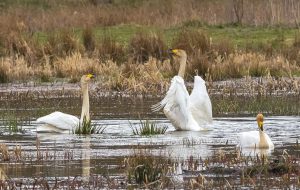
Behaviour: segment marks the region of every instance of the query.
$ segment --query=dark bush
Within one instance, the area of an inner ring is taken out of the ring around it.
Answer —
[[[86,51],[90,52],[94,51],[96,42],[94,33],[93,32],[91,28],[88,28],[84,29],[84,30],[82,34],[83,44],[85,48]]]
[[[174,48],[178,48],[183,49],[190,55],[194,54],[196,52],[204,53],[209,52],[211,48],[210,46],[210,42],[209,38],[203,31],[199,30],[197,30],[188,29],[180,32],[178,36],[174,40],[172,44],[173,49]]]
[[[103,61],[107,60],[111,60],[110,59],[119,63],[120,63],[125,60],[125,51],[124,46],[118,43],[115,38],[109,35],[104,35],[100,41],[99,40],[98,46],[100,59]]]
[[[149,58],[150,57],[154,57],[160,60],[166,59],[168,56],[167,47],[162,38],[160,35],[152,33],[150,34],[142,32],[139,32],[133,37],[129,43],[129,53],[133,59],[137,62],[141,63],[146,62]]]

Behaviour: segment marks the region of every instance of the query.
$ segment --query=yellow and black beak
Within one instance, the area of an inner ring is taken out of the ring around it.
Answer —
[[[91,79],[95,78],[95,75],[93,74],[87,74],[86,76]]]
[[[169,49],[168,51],[170,55],[173,55],[178,56],[179,50],[177,49]]]
[[[263,131],[263,121],[258,121],[258,126],[261,131]]]

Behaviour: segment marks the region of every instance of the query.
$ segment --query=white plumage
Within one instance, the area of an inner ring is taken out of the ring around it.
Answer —
[[[259,148],[274,149],[274,145],[269,136],[264,132],[263,127],[263,116],[262,114],[258,114],[256,119],[257,121],[259,130],[257,131],[252,131],[239,133],[238,138],[239,136],[239,146],[243,148]]]
[[[204,130],[204,125],[208,124],[212,122],[212,109],[211,102],[206,89],[205,82],[200,76],[195,76],[194,81],[194,87],[190,96],[183,81],[184,70],[186,59],[186,55],[185,51],[181,50],[172,50],[173,54],[174,52],[179,53],[176,55],[182,55],[183,59],[181,59],[180,70],[178,76],[173,77],[170,87],[164,99],[160,102],[152,107],[152,111],[158,111],[163,108],[163,110],[166,116],[171,122],[177,130],[184,130],[197,131]]]
[[[78,118],[72,115],[56,111],[48,115],[41,117],[37,119],[37,123],[43,124],[37,127],[37,132],[55,132],[57,133],[70,132],[78,126],[80,121]]]
[[[43,132],[68,133],[73,132],[73,130],[77,127],[83,122],[83,118],[85,118],[87,122],[88,121],[90,120],[89,107],[88,82],[89,83],[91,78],[94,78],[94,75],[90,74],[86,74],[88,75],[83,75],[81,78],[81,88],[83,95],[83,97],[81,119],[79,119],[73,115],[67,114],[60,112],[57,111],[45,116],[41,117],[36,120],[39,125],[38,124],[36,132]]]
[[[270,138],[265,132],[261,131],[251,131],[247,132],[243,132],[239,134],[240,147],[249,148],[268,148],[273,149],[274,147],[274,145]],[[261,139],[264,139],[262,142]],[[262,143],[263,141],[263,145]]]

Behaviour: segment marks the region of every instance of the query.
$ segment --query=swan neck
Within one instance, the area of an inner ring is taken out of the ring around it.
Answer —
[[[183,78],[184,78],[186,66],[186,61],[187,61],[186,57],[182,57],[179,61],[180,65],[178,75],[179,76]]]
[[[259,147],[262,148],[269,148],[269,144],[267,142],[265,135],[266,135],[263,131],[259,130],[259,138],[260,136]]]
[[[82,103],[82,107],[81,118],[80,120],[82,124],[84,117],[85,117],[86,121],[89,121],[90,120],[89,107],[89,98],[88,89],[88,85],[84,83],[81,87],[82,91],[83,98]]]

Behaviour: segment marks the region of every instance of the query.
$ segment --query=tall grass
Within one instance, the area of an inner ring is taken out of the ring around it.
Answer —
[[[181,24],[187,21],[198,20],[211,25],[232,24],[232,23],[245,24],[257,26],[274,25],[284,24],[290,26],[298,26],[300,17],[299,12],[299,2],[287,0],[261,1],[243,0],[238,10],[243,12],[235,15],[234,7],[236,7],[238,1],[225,0],[207,1],[187,0],[183,2],[179,0],[167,1],[158,1],[160,0],[147,1],[143,0],[139,1],[112,1],[112,3],[97,3],[97,6],[89,1],[78,1],[80,2],[66,0],[60,1],[50,1],[42,0],[37,3],[21,3],[27,1],[18,1],[14,3],[6,1],[0,15],[1,25],[5,28],[12,23],[24,23],[24,29],[30,31],[51,30],[54,28],[59,29],[67,27],[83,27],[84,25],[93,26],[107,26],[132,23],[144,25],[171,26]],[[238,15],[243,15],[241,19]]]
[[[148,91],[161,92],[167,88],[169,79],[177,73],[177,66],[170,63],[167,51],[169,44],[174,48],[181,48],[186,50],[188,54],[187,79],[191,81],[196,72],[208,80],[221,80],[249,76],[258,77],[263,76],[290,77],[299,76],[300,70],[299,41],[299,34],[295,34],[294,42],[287,42],[282,32],[278,31],[278,36],[268,43],[264,42],[254,44],[250,43],[244,47],[235,46],[233,42],[227,38],[213,39],[209,33],[198,29],[200,25],[204,30],[207,23],[217,25],[216,28],[221,28],[238,21],[232,7],[237,6],[243,6],[243,17],[238,19],[239,25],[247,23],[255,25],[262,25],[269,21],[273,26],[279,21],[286,25],[292,25],[291,20],[297,21],[299,15],[289,11],[282,15],[275,15],[283,11],[282,7],[298,10],[299,2],[291,2],[286,0],[275,3],[269,2],[256,2],[257,10],[251,9],[251,13],[256,10],[260,16],[250,14],[250,7],[255,5],[249,0],[244,0],[242,4],[233,4],[238,1],[204,1],[188,0],[183,3],[178,0],[161,2],[157,0],[150,1],[134,1],[130,3],[115,1],[107,3],[92,3],[88,1],[81,1],[77,4],[72,1],[43,1],[39,3],[32,2],[27,5],[5,1],[4,9],[0,14],[0,25],[4,27],[0,32],[0,82],[37,80],[42,81],[50,81],[54,77],[70,78],[70,81],[77,81],[78,76],[87,72],[97,73],[101,76],[101,84],[104,89],[144,93]],[[112,34],[108,32],[103,35],[98,33],[95,27],[104,26],[114,26],[126,23],[131,25],[138,24],[153,28],[151,32],[144,30],[135,33],[127,44],[122,43],[123,39],[120,33]],[[48,7],[42,10],[31,8],[38,6]],[[61,5],[70,5],[61,9]],[[270,12],[264,11],[267,7]],[[251,19],[256,19],[254,24]],[[244,29],[241,25],[239,29]]]

